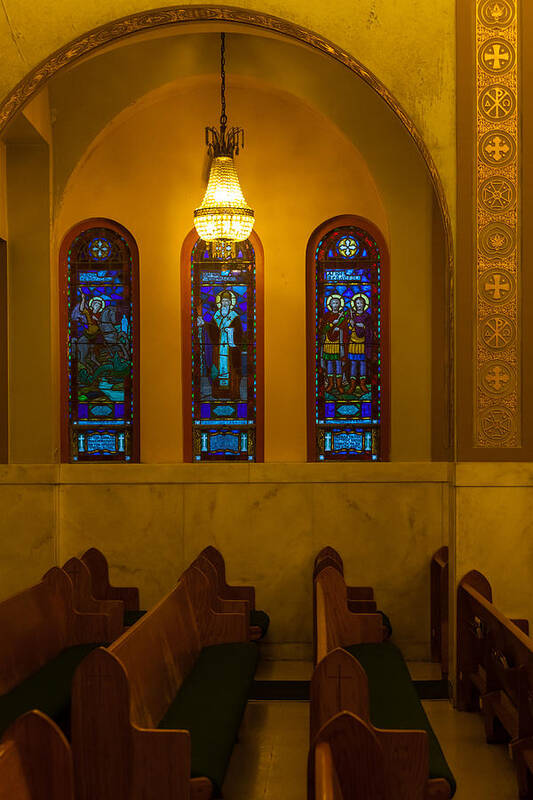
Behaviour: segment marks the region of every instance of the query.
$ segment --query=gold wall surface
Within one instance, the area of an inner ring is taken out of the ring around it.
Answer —
[[[449,205],[453,210],[455,177],[454,128],[454,73],[455,43],[454,35],[455,3],[451,0],[435,0],[429,15],[426,0],[397,0],[393,3],[381,0],[362,0],[355,4],[349,0],[342,0],[329,7],[319,0],[287,0],[282,8],[273,0],[264,0],[258,5],[250,0],[242,0],[239,7],[252,10],[258,25],[262,24],[261,13],[283,16],[288,34],[293,23],[313,31],[354,56],[384,84],[404,108],[419,130],[434,159],[445,186]],[[58,49],[96,27],[108,25],[120,17],[159,8],[160,4],[142,0],[117,0],[111,5],[104,0],[86,3],[81,0],[57,0],[52,4],[33,4],[28,0],[6,0],[0,23],[0,97],[5,97],[28,72]],[[157,14],[145,15],[147,24],[158,25]],[[196,2],[209,14],[210,4]],[[67,60],[75,56],[75,49],[66,54]],[[115,33],[120,33],[121,27],[114,26]]]
[[[431,459],[432,244],[431,239],[432,192],[422,160],[397,121],[363,84],[340,87],[356,99],[354,116],[340,116],[341,130],[300,98],[251,78],[232,77],[228,85],[229,119],[246,127],[246,147],[236,161],[242,187],[256,214],[256,227],[265,251],[265,335],[266,461],[302,461],[306,459],[305,250],[310,234],[319,223],[340,213],[354,213],[373,220],[390,240],[392,315],[392,459],[397,460]],[[63,194],[58,197],[54,233],[54,263],[64,234],[75,222],[95,216],[111,217],[127,227],[136,239],[140,250],[141,321],[141,461],[152,463],[182,460],[180,288],[180,246],[192,226],[192,210],[203,194],[205,162],[203,128],[218,112],[218,87],[215,78],[190,77],[127,106],[84,151],[85,136],[77,136],[79,117],[64,111],[75,87],[99,85],[94,65],[76,84],[73,77],[51,89],[52,112],[59,122],[54,127],[54,161],[61,175],[68,171],[68,165],[79,159]],[[90,116],[93,108],[90,90],[83,112]],[[328,87],[327,81],[313,92],[321,100]],[[259,120],[254,112],[259,99],[263,114]],[[114,100],[118,107],[127,102],[120,94]],[[339,94],[335,107],[342,107],[345,95]],[[108,99],[105,116],[109,116],[114,105]],[[365,108],[365,127],[358,124]],[[281,51],[275,42],[274,56]]]

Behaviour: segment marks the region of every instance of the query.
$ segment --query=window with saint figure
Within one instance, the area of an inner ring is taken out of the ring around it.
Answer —
[[[138,460],[136,353],[137,260],[135,243],[130,235],[114,223],[97,225],[91,221],[76,228],[66,237],[62,250],[66,297],[62,303],[66,342],[67,362],[64,366],[67,378],[68,394],[63,403],[63,454],[66,461],[125,461]]]
[[[190,279],[191,283],[192,395],[192,457],[194,461],[217,460],[237,460],[254,461],[257,455],[256,310],[256,272],[254,248],[249,240],[234,244],[222,241],[208,243],[198,239],[192,250]]]
[[[310,453],[312,460],[379,460],[383,458],[382,439],[383,381],[381,356],[382,344],[382,274],[381,253],[374,237],[364,229],[354,226],[341,226],[328,230],[315,244],[312,267],[312,278],[314,314],[312,337],[314,344],[312,356],[312,413],[314,420],[310,427]]]

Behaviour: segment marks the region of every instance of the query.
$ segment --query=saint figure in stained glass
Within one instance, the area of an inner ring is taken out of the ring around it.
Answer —
[[[256,318],[255,295],[255,252],[249,240],[239,243],[217,242],[207,243],[199,239],[192,250],[191,267],[192,379],[191,384],[192,391],[193,459],[197,461],[212,460],[254,460],[256,452]]]
[[[67,239],[63,247],[66,252],[68,320],[68,449],[70,459],[76,461],[130,461],[136,454],[135,427],[134,346],[133,335],[135,280],[132,255],[134,244],[116,229],[100,227],[90,227]]]
[[[315,349],[314,358],[314,416],[312,453],[319,460],[378,460],[381,456],[380,443],[382,408],[381,341],[381,295],[382,289],[381,254],[375,239],[366,231],[355,226],[340,226],[330,230],[319,239],[315,252],[311,282],[314,286]]]

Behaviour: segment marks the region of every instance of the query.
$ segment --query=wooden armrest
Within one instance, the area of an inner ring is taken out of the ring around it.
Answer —
[[[348,600],[355,600],[353,601],[362,600],[360,601],[367,600],[371,601],[375,599],[374,598],[373,587],[364,587],[346,586]]]
[[[377,603],[372,600],[352,600],[348,599],[348,603],[347,603],[349,611],[353,613],[375,613],[377,610]]]
[[[245,615],[247,619],[249,619],[250,613],[250,605],[248,601],[242,600],[229,600],[218,598],[220,605],[220,609],[214,609],[224,613],[241,613]]]
[[[207,618],[205,633],[202,639],[202,646],[206,646],[225,643],[249,641],[250,637],[249,619],[243,614],[218,613],[210,609]]]
[[[224,600],[234,600],[247,601],[251,610],[255,610],[255,587],[251,586],[231,586],[226,583],[222,588],[220,596]]]
[[[138,587],[119,587],[109,586],[105,599],[110,600],[120,600],[124,602],[125,611],[135,611],[139,610],[139,591]]]
[[[524,634],[529,635],[529,620],[525,618],[511,618],[510,621],[518,627]]]
[[[85,613],[74,611],[73,616],[72,644],[79,644],[99,642],[100,643],[109,642],[112,631],[109,622],[109,618],[107,614],[97,613]]]
[[[516,753],[519,753],[525,750],[533,750],[533,736],[529,736],[521,739],[516,739],[509,743],[509,749],[512,756]]]
[[[191,749],[189,730],[171,730],[143,729],[133,726],[132,734],[133,742],[133,779],[131,785],[135,790],[130,800],[140,800],[151,797],[161,800],[184,800],[189,797],[189,783],[191,767],[190,758]]]

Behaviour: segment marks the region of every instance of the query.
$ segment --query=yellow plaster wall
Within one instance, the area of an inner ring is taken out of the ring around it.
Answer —
[[[9,355],[10,463],[52,463],[57,460],[58,431],[57,383],[52,367],[54,358],[52,348],[57,346],[57,339],[52,342],[51,311],[52,299],[50,281],[50,202],[49,149],[47,144],[40,137],[31,141],[10,142],[7,146],[8,251]],[[54,295],[54,307],[58,296]]]
[[[275,0],[241,0],[240,7],[279,16],[310,29],[350,52],[378,77],[394,94],[418,127],[432,154],[444,181],[450,206],[454,206],[455,164],[455,99],[454,76],[455,41],[455,0],[433,0],[429,14],[427,0],[358,0],[339,0],[333,5],[317,0],[288,0],[281,5]],[[6,0],[0,23],[0,97],[6,95],[35,65],[78,35],[125,15],[160,7],[160,3],[147,0],[116,0],[111,4],[104,0],[87,3],[80,0],[57,0],[53,3],[35,4],[27,0]]]
[[[33,100],[24,107],[23,112],[24,115],[43,139],[50,145],[52,142],[52,128],[50,116],[49,98],[48,85],[40,92],[35,96]]]
[[[305,249],[310,234],[319,223],[337,214],[354,213],[374,220],[387,236],[391,229],[392,285],[392,458],[399,460],[430,459],[431,219],[431,190],[423,164],[405,136],[398,136],[397,124],[387,128],[386,119],[368,117],[375,134],[374,147],[365,142],[373,161],[388,148],[391,173],[384,185],[384,202],[365,161],[343,134],[322,115],[297,98],[254,80],[234,77],[230,80],[231,120],[246,127],[247,145],[237,162],[245,195],[256,209],[257,229],[265,250],[265,460],[282,462],[306,460],[305,385]],[[212,120],[219,99],[216,78],[187,79],[161,92],[154,92],[127,110],[97,138],[72,175],[55,222],[55,255],[66,231],[79,220],[95,216],[112,217],[126,226],[136,238],[141,253],[141,458],[148,463],[174,462],[182,459],[180,365],[181,361],[179,251],[191,225],[192,210],[199,202],[205,189],[203,127]],[[55,144],[59,160],[63,136],[58,134]],[[417,285],[416,303],[411,287]],[[406,381],[406,372],[417,379]]]

